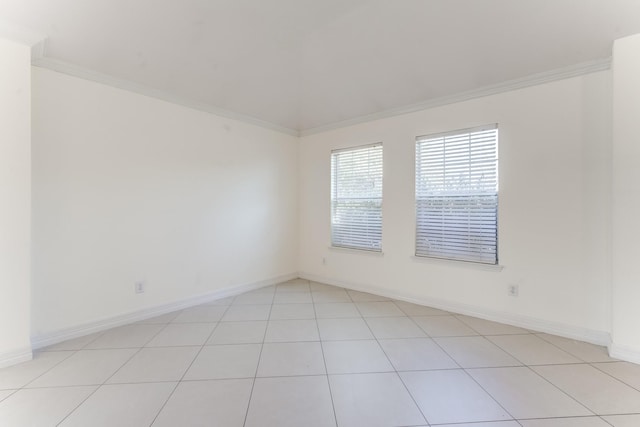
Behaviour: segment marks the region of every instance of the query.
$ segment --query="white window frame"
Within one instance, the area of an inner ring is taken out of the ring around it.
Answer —
[[[498,162],[498,124],[484,126],[416,137],[415,180],[416,226],[415,257],[426,257],[493,265],[498,265]]]
[[[376,252],[382,252],[383,151],[382,143],[376,143],[367,145],[335,150],[331,151],[331,247]],[[349,169],[349,164],[356,162],[356,169]],[[350,178],[343,175],[347,173],[351,174]]]

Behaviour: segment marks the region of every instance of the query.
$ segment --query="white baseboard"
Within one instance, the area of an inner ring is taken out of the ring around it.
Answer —
[[[575,326],[516,314],[497,311],[455,302],[401,293],[378,287],[357,283],[352,283],[300,271],[299,276],[305,279],[370,293],[394,299],[432,307],[451,312],[471,316],[537,331],[547,333],[603,346],[610,346],[610,333],[603,331],[592,330]]]
[[[169,303],[108,317],[83,324],[32,337],[31,341],[33,349],[38,349],[72,339],[150,318],[224,298],[285,281],[297,278],[298,273],[292,273],[265,280],[219,289],[214,291],[182,299]],[[0,354],[0,364],[2,359]]]
[[[32,350],[30,347],[25,347],[20,349],[9,352],[0,353],[0,368],[6,367],[31,360],[33,359]]]
[[[609,353],[611,357],[622,360],[638,364],[640,364],[640,352],[638,349],[634,349],[624,346],[619,345],[615,343],[611,343],[609,347]]]

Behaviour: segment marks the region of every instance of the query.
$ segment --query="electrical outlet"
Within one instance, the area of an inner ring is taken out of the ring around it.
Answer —
[[[135,293],[139,294],[140,293],[144,293],[145,291],[145,282],[143,281],[139,281],[134,283],[134,289]]]
[[[509,296],[516,297],[519,295],[519,285],[515,284],[510,284],[507,289],[508,293]]]

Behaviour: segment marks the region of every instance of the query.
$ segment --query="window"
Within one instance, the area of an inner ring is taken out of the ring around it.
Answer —
[[[381,251],[382,227],[382,186],[383,172],[382,143],[358,148],[333,151],[331,159],[331,230],[332,246],[373,251]]]
[[[497,125],[482,127],[416,138],[416,256],[422,256],[494,264],[498,264],[497,249],[498,164],[497,148],[498,137]]]

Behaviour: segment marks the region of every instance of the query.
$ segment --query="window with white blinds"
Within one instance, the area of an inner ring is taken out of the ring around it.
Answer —
[[[416,255],[491,264],[498,264],[497,241],[498,175],[498,129],[496,124],[482,127],[416,138]]]
[[[333,151],[331,158],[331,230],[332,246],[373,251],[381,251],[382,227],[382,200],[383,156],[382,143],[373,145]]]

